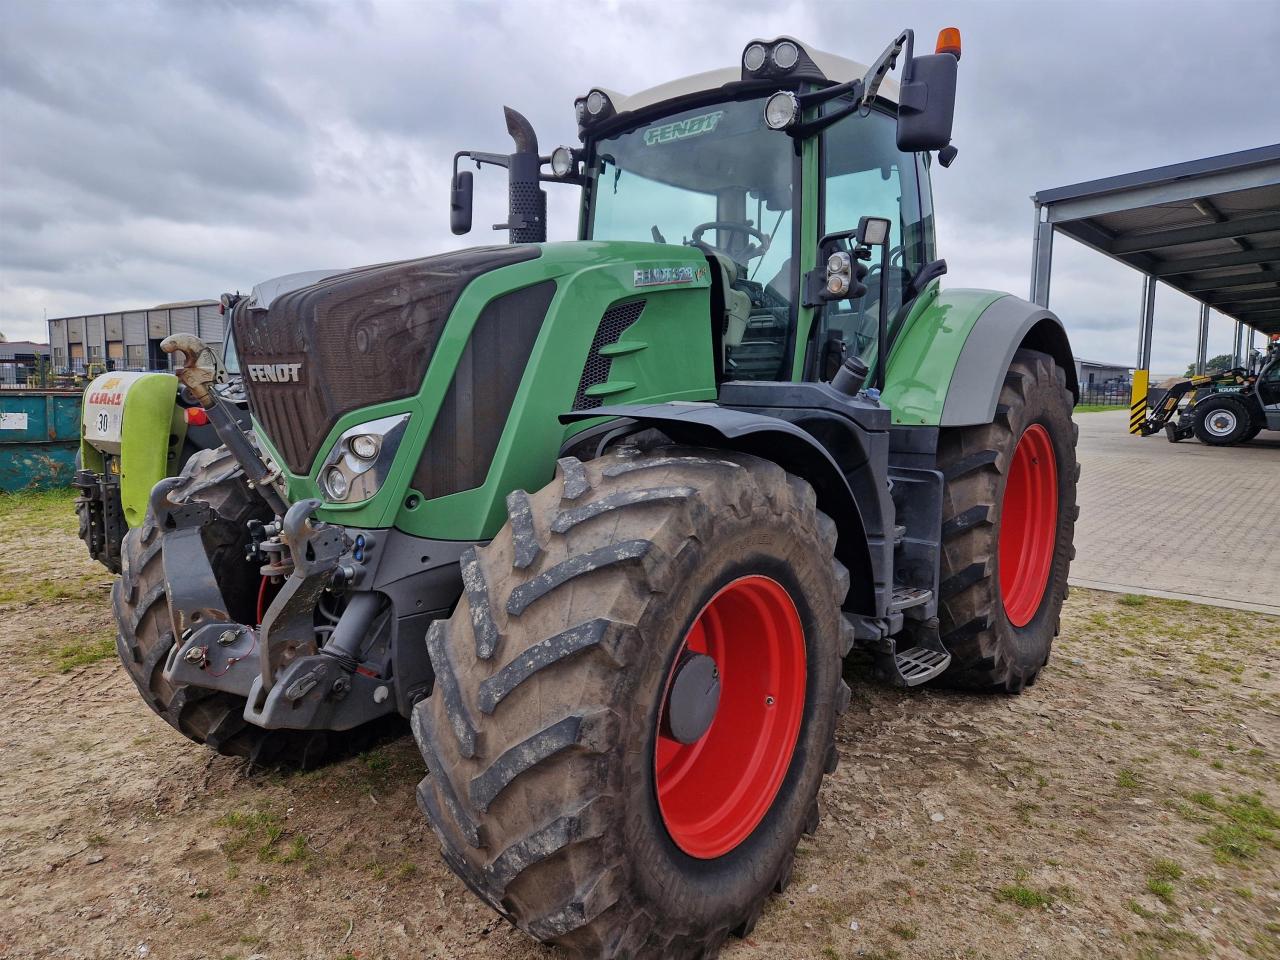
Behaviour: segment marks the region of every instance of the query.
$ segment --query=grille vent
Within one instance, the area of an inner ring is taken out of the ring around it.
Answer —
[[[603,398],[588,396],[586,392],[590,387],[607,382],[610,374],[612,358],[608,356],[601,356],[599,352],[603,347],[617,343],[625,331],[639,319],[646,305],[645,299],[611,306],[602,316],[587,357],[573,404],[573,410],[592,409],[603,405]]]

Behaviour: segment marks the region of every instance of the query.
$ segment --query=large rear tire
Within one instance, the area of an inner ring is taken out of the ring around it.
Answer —
[[[999,396],[995,420],[991,424],[942,429],[937,460],[944,475],[943,550],[940,579],[940,628],[953,660],[940,681],[948,685],[972,689],[1015,692],[1032,683],[1049,658],[1066,593],[1078,508],[1076,499],[1079,470],[1075,450],[1078,429],[1070,417],[1074,400],[1066,387],[1065,373],[1047,353],[1017,350]]]
[[[835,526],[816,509],[812,488],[771,463],[744,455],[667,447],[643,453],[627,448],[586,463],[566,457],[551,485],[531,496],[517,490],[508,497],[509,522],[492,542],[463,556],[465,596],[450,620],[433,623],[426,640],[437,678],[433,694],[414,709],[413,728],[429,770],[418,799],[440,840],[445,859],[473,891],[516,926],[579,957],[678,958],[713,956],[730,932],[749,933],[771,892],[786,887],[800,835],[817,829],[820,779],[835,767],[834,724],[850,697],[839,671],[851,637],[839,612],[849,575],[834,558]],[[721,692],[718,709],[697,723],[705,691],[717,682],[703,656],[715,660]]]
[[[269,731],[248,723],[243,716],[245,699],[230,693],[168,682],[162,673],[175,639],[163,574],[162,533],[150,508],[142,525],[126,534],[123,544],[123,572],[113,585],[113,605],[118,628],[117,650],[124,668],[149,706],[164,720],[189,739],[227,755],[244,757],[258,764],[308,769],[359,748],[370,740],[370,731],[364,728],[340,734],[323,731]],[[249,488],[242,469],[225,447],[200,451],[186,462],[172,499],[206,501],[217,517],[202,530],[202,540],[232,620],[255,625],[260,578],[257,566],[246,561],[247,521],[270,519],[270,512],[261,498]]]

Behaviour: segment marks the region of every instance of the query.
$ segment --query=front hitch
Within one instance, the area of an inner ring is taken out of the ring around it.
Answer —
[[[197,337],[189,334],[175,334],[163,339],[161,349],[170,354],[179,353],[183,355],[183,364],[174,373],[187,389],[188,393],[206,412],[219,438],[240,464],[250,483],[277,516],[283,516],[288,508],[286,502],[273,485],[280,471],[268,467],[244,433],[234,414],[219,397],[212,387],[217,375],[216,367],[199,365],[200,358],[207,353],[212,355],[212,350]]]

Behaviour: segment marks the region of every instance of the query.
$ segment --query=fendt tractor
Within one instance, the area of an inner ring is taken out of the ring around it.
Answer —
[[[944,30],[935,53],[915,57],[907,30],[868,68],[788,37],[746,44],[740,63],[627,96],[596,87],[575,102],[581,145],[541,155],[530,123],[507,110],[513,153],[462,152],[455,160],[451,205],[455,233],[470,229],[473,176],[459,161],[507,168],[510,242],[356,269],[306,284],[263,284],[234,306],[233,318],[256,439],[241,431],[198,367],[180,373],[226,443],[155,486],[145,524],[129,533],[114,596],[122,661],[151,707],[185,735],[225,753],[306,767],[362,742],[379,720],[408,717],[427,766],[417,794],[449,864],[475,894],[528,935],[585,957],[703,957],[754,926],[769,895],[787,887],[799,838],[818,829],[820,782],[836,768],[835,722],[851,698],[841,670],[850,651],[883,681],[1018,692],[1044,668],[1060,621],[1077,512],[1073,360],[1065,331],[1054,314],[1004,292],[941,288],[929,180],[935,164],[948,166],[960,35]],[[545,243],[546,181],[582,191],[578,240]]]

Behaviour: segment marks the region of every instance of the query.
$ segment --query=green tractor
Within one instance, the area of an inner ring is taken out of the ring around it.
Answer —
[[[581,145],[541,156],[531,125],[508,109],[512,154],[461,153],[458,158],[508,169],[511,243],[370,266],[314,282],[265,284],[235,305],[233,320],[257,442],[252,444],[196,367],[181,374],[226,443],[155,486],[145,524],[129,533],[114,595],[121,659],[151,707],[188,737],[223,752],[303,767],[360,746],[386,718],[408,718],[428,768],[417,794],[449,864],[475,894],[522,931],[584,957],[705,957],[754,926],[769,895],[787,887],[799,838],[818,829],[820,782],[836,768],[835,723],[851,697],[841,672],[852,650],[884,682],[1016,693],[1038,677],[1059,627],[1077,514],[1073,363],[1066,333],[1054,314],[1004,292],[941,288],[929,180],[934,164],[948,165],[960,38],[945,30],[936,53],[915,57],[907,30],[868,68],[787,37],[747,44],[739,64],[626,96],[596,87],[576,102]],[[545,182],[581,189],[579,240],[545,243]],[[472,178],[456,161],[451,201],[454,232],[470,229]]]

